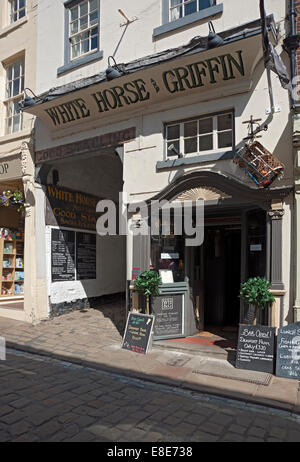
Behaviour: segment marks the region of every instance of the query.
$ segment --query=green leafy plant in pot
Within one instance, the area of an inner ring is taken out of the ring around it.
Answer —
[[[241,284],[240,294],[240,298],[245,302],[255,307],[254,318],[253,324],[256,325],[257,320],[257,316],[258,310],[262,310],[266,308],[269,304],[275,301],[274,295],[270,292],[271,284],[268,280],[262,277],[256,277],[248,279],[245,283]]]
[[[139,275],[135,280],[135,287],[138,293],[145,295],[146,299],[147,314],[151,313],[150,312],[150,297],[154,295],[159,295],[159,287],[162,282],[161,278],[157,272],[153,270],[146,270]]]

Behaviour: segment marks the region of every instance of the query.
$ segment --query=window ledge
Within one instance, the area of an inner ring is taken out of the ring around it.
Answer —
[[[181,28],[199,21],[221,13],[223,12],[223,4],[219,4],[199,11],[179,19],[174,21],[169,22],[163,25],[158,27],[153,30],[153,38],[157,38],[162,35],[167,33],[175,31]]]
[[[0,29],[0,38],[3,36],[8,34],[16,29],[28,21],[28,17],[26,16],[24,16],[24,17],[18,20],[2,29]]]
[[[57,74],[58,76],[66,72],[74,70],[81,66],[88,64],[94,61],[99,60],[103,58],[103,51],[101,50],[96,52],[95,52],[71,62],[68,63],[62,66],[57,69]]]
[[[156,166],[157,170],[170,169],[170,168],[179,167],[185,165],[201,164],[201,163],[232,159],[234,156],[234,151],[223,151],[220,153],[216,153],[204,155],[199,155],[191,157],[187,157],[174,159],[169,159],[162,161],[157,162]]]
[[[30,137],[32,134],[32,129],[23,129],[23,130],[6,135],[0,137],[0,144],[4,144],[10,142],[12,142],[16,140]]]

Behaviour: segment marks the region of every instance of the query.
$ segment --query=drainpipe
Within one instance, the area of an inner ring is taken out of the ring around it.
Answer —
[[[295,25],[297,14],[295,7],[295,0],[290,0],[290,8],[289,15],[290,31],[289,35],[284,41],[284,46],[286,50],[290,55],[291,63],[291,71],[292,89],[294,90],[296,87],[294,80],[296,73],[296,51],[299,46],[300,42],[300,36],[296,33],[296,29]],[[292,100],[292,107],[294,110],[297,104],[295,96],[295,92],[293,91],[291,96]]]

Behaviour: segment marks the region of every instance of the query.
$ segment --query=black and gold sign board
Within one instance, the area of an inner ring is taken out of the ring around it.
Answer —
[[[124,335],[123,340],[122,348],[137,353],[146,354],[148,350],[151,339],[151,334],[154,321],[154,316],[150,315],[136,313],[130,312],[128,316],[127,322]]]
[[[275,328],[264,326],[254,326],[244,324],[240,324],[239,331],[237,353],[236,366],[237,368],[262,372],[273,374],[274,373],[275,353]]]
[[[77,229],[85,229],[95,231],[96,229],[96,222],[99,215],[96,214],[96,208],[97,204],[100,199],[98,197],[88,194],[52,185],[47,185],[46,194],[47,199],[46,204],[46,224],[48,225],[66,227]]]

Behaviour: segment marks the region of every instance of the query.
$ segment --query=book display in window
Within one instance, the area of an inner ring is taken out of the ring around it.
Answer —
[[[13,239],[6,239],[0,238],[0,297],[5,297],[22,296],[24,293],[24,241]]]

